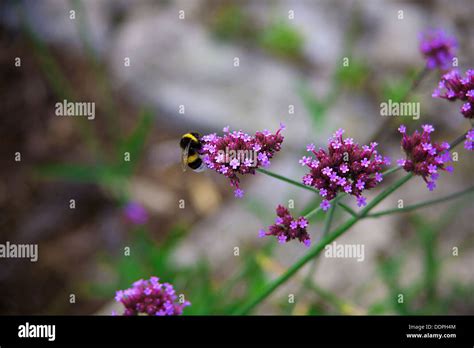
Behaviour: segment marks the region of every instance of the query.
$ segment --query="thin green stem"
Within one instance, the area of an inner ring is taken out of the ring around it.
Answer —
[[[449,144],[450,146],[450,150],[455,147],[462,142],[465,141],[466,136],[468,132],[467,130],[466,132],[461,135]]]
[[[415,77],[415,78],[412,83],[409,90],[406,92],[401,101],[403,101],[407,99],[410,93],[416,89],[419,85],[425,76],[429,73],[429,69],[426,66],[422,69],[424,70],[420,70]]]
[[[285,182],[293,185],[319,194],[318,190],[310,186],[305,185],[302,183],[286,177],[268,170],[261,168],[257,168],[256,171],[269,176]],[[382,176],[387,176],[401,169],[401,167],[394,167],[382,172]]]
[[[257,168],[256,171],[267,175],[277,179],[305,189],[316,193],[319,193],[319,191],[309,186],[304,185],[304,184],[299,182],[283,176],[267,170],[261,168]]]
[[[316,257],[312,262],[309,269],[307,274],[303,282],[303,286],[301,289],[300,293],[302,293],[302,291],[304,288],[305,287],[311,287],[309,286],[313,283],[312,280],[313,276],[316,270],[317,262],[318,259]]]
[[[320,211],[323,209],[319,206],[317,207],[305,215],[304,214],[304,218],[308,219],[319,212]]]
[[[333,219],[336,207],[337,207],[337,203],[339,199],[339,197],[336,197],[333,202],[333,203],[330,208],[327,216],[325,220],[325,223],[323,231],[323,237],[327,235],[329,233]]]
[[[321,197],[318,196],[320,195],[316,195],[304,208],[300,213],[299,216],[304,216],[313,210],[315,206],[316,207],[319,206],[322,200],[321,201]]]
[[[438,198],[426,201],[411,205],[401,208],[395,208],[373,213],[367,215],[366,218],[373,218],[391,214],[411,211],[432,205],[447,201],[458,198],[474,191],[474,186],[472,186],[465,190],[448,195]]]
[[[404,95],[400,99],[395,102],[403,102],[407,99],[411,92],[413,92],[419,85],[425,76],[428,74],[429,70],[425,66],[425,68],[419,71],[415,76],[410,86],[406,91]],[[383,138],[383,136],[386,132],[387,128],[390,128],[390,126],[393,121],[394,117],[387,117],[379,126],[375,132],[371,139],[374,141],[378,141]]]
[[[325,221],[325,225],[323,231],[323,238],[329,233],[334,216],[335,211],[339,200],[342,196],[342,194],[334,199],[329,211],[326,217]],[[312,279],[316,270],[317,264],[317,257],[312,262],[312,263],[308,272],[303,281],[303,285],[298,294],[298,298],[303,292],[305,287],[308,288],[312,285]]]
[[[338,202],[338,204],[340,207],[351,215],[353,216],[357,216],[357,213],[351,208],[345,204],[341,202]]]
[[[403,167],[399,166],[395,166],[397,167],[390,168],[383,172],[382,173],[383,176],[385,177],[401,169]]]
[[[243,308],[238,311],[237,314],[244,315],[249,313],[280,286],[288,280],[308,262],[319,254],[327,244],[329,244],[343,234],[357,222],[364,217],[376,206],[389,195],[400,187],[405,183],[412,178],[413,174],[408,174],[397,181],[387,188],[376,197],[355,217],[348,220],[322,239],[321,242],[314,247],[305,255],[288,268],[287,271],[280,276],[267,287],[256,297],[243,306]]]
[[[308,219],[323,209],[319,206],[318,206],[303,216],[307,219]],[[347,193],[342,193],[337,196],[337,197],[330,201],[330,202],[334,202],[334,204],[330,206],[332,207],[335,204],[337,204],[337,201],[341,198],[347,195]]]

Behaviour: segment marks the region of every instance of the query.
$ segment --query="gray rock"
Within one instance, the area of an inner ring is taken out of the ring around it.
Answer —
[[[298,119],[298,127],[288,127],[288,134],[295,139],[309,134],[309,129],[305,125],[308,121],[308,116],[303,110],[300,97],[296,95],[296,83],[299,77],[296,71],[289,67],[238,47],[219,43],[213,40],[203,27],[191,21],[178,19],[177,9],[173,8],[164,11],[139,13],[137,20],[131,19],[119,31],[108,57],[109,65],[116,79],[118,88],[129,91],[131,99],[142,105],[145,102],[163,111],[159,116],[166,123],[186,124],[219,130],[224,126],[229,125],[233,128],[240,128],[251,132],[267,128],[271,130],[277,129],[280,121],[291,122],[290,118]],[[289,116],[287,107],[291,104],[295,105],[296,114]],[[124,67],[124,57],[130,57],[131,67]],[[180,114],[178,110],[180,105],[185,105],[185,114]],[[234,60],[237,56],[240,66],[234,67]]]

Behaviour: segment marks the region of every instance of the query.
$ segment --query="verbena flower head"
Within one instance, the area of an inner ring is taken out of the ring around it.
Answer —
[[[398,129],[403,135],[401,145],[406,154],[406,158],[397,161],[398,165],[403,167],[406,171],[423,177],[430,191],[434,190],[436,186],[435,182],[439,176],[439,171],[444,170],[452,173],[453,167],[445,165],[452,160],[449,151],[449,144],[445,142],[440,144],[431,141],[430,135],[434,130],[433,125],[422,125],[423,130],[422,133],[415,131],[410,137],[406,132],[406,127],[402,126]]]
[[[227,126],[224,129],[224,136],[219,136],[214,133],[204,136],[200,139],[203,144],[201,152],[203,160],[207,167],[225,176],[230,179],[230,183],[235,189],[234,193],[236,197],[243,197],[244,192],[239,186],[240,180],[238,175],[255,174],[255,170],[259,167],[268,167],[270,164],[270,159],[280,150],[284,137],[279,133],[284,129],[284,125],[280,123],[280,127],[274,135],[267,130],[257,132],[253,137],[248,134],[241,131],[236,131],[230,132]]]
[[[363,191],[374,188],[377,184],[383,180],[381,172],[383,166],[389,164],[389,159],[381,156],[376,149],[377,143],[372,143],[369,145],[360,146],[351,138],[347,138],[343,139],[342,135],[345,130],[339,129],[329,140],[328,150],[320,149],[316,151],[313,146],[306,149],[316,157],[306,156],[300,160],[300,164],[309,168],[310,172],[303,177],[303,184],[319,189],[319,194],[324,198],[321,204],[321,208],[325,211],[329,209],[330,205],[329,201],[335,197],[340,192],[344,192],[357,197],[357,202],[360,207],[366,205],[366,200],[362,196]]]
[[[269,226],[268,231],[261,229],[259,232],[259,237],[263,237],[271,235],[275,236],[281,244],[289,242],[290,240],[297,239],[308,247],[311,245],[310,237],[307,231],[308,221],[307,219],[303,217],[293,218],[288,209],[279,204],[276,209],[276,213],[277,217],[273,225]]]
[[[177,300],[178,298],[172,285],[168,283],[160,283],[158,277],[152,277],[148,280],[141,279],[133,283],[132,288],[117,291],[115,297],[116,301],[122,303],[125,307],[124,315],[135,315],[142,314],[162,316],[169,315],[181,315],[185,307],[190,305],[190,302],[179,303]]]
[[[438,68],[443,70],[450,69],[457,45],[456,38],[447,35],[443,30],[434,29],[420,34],[419,38],[420,40],[420,49],[426,60],[426,67],[429,69],[433,69]]]
[[[442,78],[437,88],[432,95],[435,98],[442,98],[451,101],[460,100],[464,102],[460,109],[463,116],[470,119],[474,118],[474,69],[470,69],[466,71],[464,79],[460,74],[458,70],[453,70],[442,76]]]
[[[466,140],[464,143],[464,148],[470,151],[473,151],[474,149],[474,128],[473,128],[469,130],[466,135]]]
[[[148,218],[148,214],[145,208],[140,204],[136,202],[129,202],[124,208],[124,214],[126,219],[133,224],[140,225],[144,224],[147,222]]]

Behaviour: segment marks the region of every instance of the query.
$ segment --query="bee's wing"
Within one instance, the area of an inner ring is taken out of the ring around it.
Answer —
[[[189,142],[185,148],[182,151],[181,161],[183,172],[186,171],[186,170],[188,166],[188,159],[189,151],[191,144],[191,142]]]

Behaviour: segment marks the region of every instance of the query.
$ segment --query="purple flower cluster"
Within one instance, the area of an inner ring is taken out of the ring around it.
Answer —
[[[429,69],[433,69],[437,68],[445,70],[450,68],[452,60],[455,54],[455,49],[457,45],[456,39],[447,35],[443,30],[434,29],[421,34],[420,35],[420,49],[426,60],[426,67]]]
[[[422,126],[423,133],[416,131],[410,136],[406,134],[406,128],[403,124],[399,127],[399,131],[403,134],[401,145],[406,154],[406,158],[398,160],[397,164],[403,167],[407,172],[411,172],[422,177],[427,184],[428,189],[432,192],[436,187],[435,181],[439,178],[439,170],[444,170],[452,173],[453,167],[445,165],[452,160],[449,151],[450,147],[448,143],[444,142],[440,144],[431,142],[430,134],[435,130],[432,125],[427,124]]]
[[[278,205],[276,209],[277,218],[275,219],[275,223],[269,227],[269,231],[267,233],[263,228],[259,232],[259,237],[263,237],[271,235],[276,236],[278,239],[279,243],[283,244],[293,239],[297,239],[308,247],[311,245],[310,237],[307,231],[308,221],[306,218],[302,217],[296,218],[298,219],[293,218],[288,209],[282,206],[283,205]]]
[[[124,214],[126,219],[133,224],[140,225],[141,225],[145,224],[148,220],[148,214],[145,208],[140,204],[136,202],[129,202],[124,208]]]
[[[280,150],[284,137],[279,133],[286,127],[280,123],[280,127],[274,135],[267,130],[257,132],[253,137],[248,134],[241,131],[236,131],[230,132],[228,127],[224,127],[224,136],[219,136],[214,133],[204,136],[200,139],[203,144],[201,152],[203,160],[207,167],[214,170],[230,179],[231,186],[236,187],[234,192],[236,197],[243,197],[244,192],[239,186],[240,180],[238,175],[255,174],[255,169],[259,167],[268,167],[270,164],[270,159]]]
[[[124,315],[133,315],[144,314],[161,316],[170,315],[181,315],[185,307],[190,305],[190,302],[186,301],[182,303],[177,302],[177,297],[174,289],[172,285],[168,283],[160,283],[158,277],[151,277],[150,280],[139,280],[134,283],[132,288],[117,291],[115,298],[117,302],[121,302],[125,307]]]
[[[466,102],[461,106],[460,111],[465,117],[470,119],[474,118],[474,69],[469,69],[466,73],[463,79],[458,70],[453,70],[442,76],[437,89],[433,92],[432,96],[435,98],[443,98],[451,101],[460,100]]]
[[[473,128],[469,130],[466,135],[466,140],[464,143],[464,148],[468,150],[473,151],[474,149],[474,128]]]
[[[317,152],[313,144],[307,145],[307,151],[312,153],[317,157],[305,156],[298,163],[309,168],[310,172],[303,177],[303,184],[319,189],[319,194],[324,198],[321,204],[321,208],[325,211],[329,209],[330,205],[329,201],[335,197],[340,192],[344,192],[355,196],[359,207],[366,205],[366,199],[362,195],[363,191],[373,188],[383,180],[381,170],[383,165],[389,165],[389,158],[384,158],[376,152],[377,143],[373,142],[369,146],[365,145],[361,146],[351,138],[347,138],[343,139],[342,135],[345,130],[339,129],[329,140],[328,150],[319,149]]]

